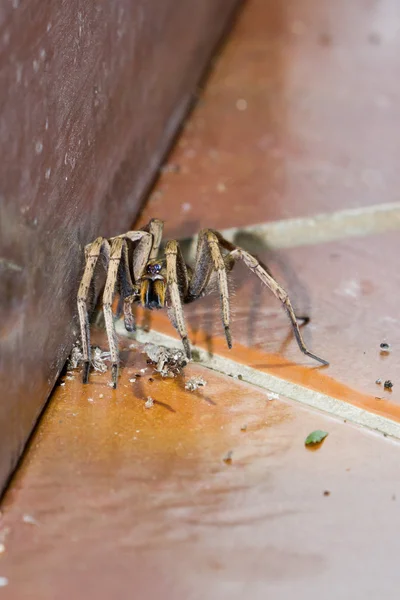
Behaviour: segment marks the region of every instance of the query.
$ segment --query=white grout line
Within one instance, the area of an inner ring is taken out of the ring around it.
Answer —
[[[278,394],[307,406],[370,429],[395,438],[400,439],[400,423],[379,415],[370,412],[346,402],[280,378],[218,355],[210,356],[208,352],[198,347],[193,347],[193,351],[200,357],[196,362],[209,369],[228,375],[232,375],[237,378],[240,373],[242,380],[265,390]],[[127,334],[122,322],[118,321],[116,325],[117,333],[141,343],[151,343],[168,347],[179,347],[179,340],[155,331],[148,332],[138,329],[136,334]]]
[[[308,217],[293,218],[222,230],[222,234],[228,241],[235,242],[238,236],[245,234],[254,236],[258,241],[262,242],[272,249],[297,247],[317,244],[354,237],[381,233],[400,229],[400,202],[394,202],[338,211],[330,213],[316,215]],[[194,254],[197,237],[195,235],[191,249],[190,255]]]

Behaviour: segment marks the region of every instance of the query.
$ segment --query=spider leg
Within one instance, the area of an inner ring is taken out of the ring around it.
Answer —
[[[121,260],[120,264],[118,277],[119,279],[121,298],[120,297],[119,316],[120,316],[122,309],[124,314],[124,324],[127,331],[132,332],[136,330],[136,326],[133,314],[132,313],[132,304],[138,295],[138,287],[133,285],[129,265],[129,255],[127,242],[124,240],[122,248]]]
[[[110,248],[108,242],[105,238],[99,237],[92,243],[86,246],[85,251],[86,262],[84,272],[79,287],[77,299],[78,310],[80,325],[82,344],[83,360],[84,364],[83,371],[83,383],[88,383],[90,364],[90,337],[89,318],[87,308],[87,300],[95,268],[99,257],[102,251],[108,263]]]
[[[182,300],[185,296],[189,285],[187,269],[185,264],[177,241],[172,240],[168,242],[165,249],[167,276],[167,289],[171,305],[168,309],[168,314],[170,319],[174,326],[178,331],[182,341],[187,358],[190,360],[191,356],[191,351],[187,333],[182,304]]]
[[[230,317],[229,294],[227,278],[227,269],[230,271],[233,265],[231,259],[224,259],[221,252],[219,238],[212,230],[202,230],[199,235],[199,239],[193,276],[190,284],[188,302],[207,293],[207,287],[209,283],[212,270],[216,272],[220,293],[222,317],[227,344],[229,348],[233,347],[230,329]]]
[[[112,302],[117,279],[124,241],[123,237],[117,237],[112,240],[109,265],[103,298],[103,310],[112,363],[112,383],[115,390],[117,384],[119,360],[117,342],[114,327],[112,309]]]
[[[142,230],[149,232],[153,237],[153,244],[150,255],[148,260],[153,260],[157,258],[162,239],[163,230],[164,222],[158,219],[151,219],[147,225]]]
[[[324,365],[328,365],[329,362],[315,355],[308,350],[301,334],[298,322],[288,295],[287,293],[267,271],[263,267],[256,258],[241,248],[235,246],[223,239],[222,236],[217,236],[222,247],[230,250],[229,256],[236,260],[240,258],[246,265],[272,292],[282,303],[291,322],[292,327],[298,346],[303,353]]]
[[[144,231],[130,231],[115,238],[111,238],[110,242],[115,239],[128,239],[132,242],[138,242],[137,246],[134,248],[132,269],[135,283],[140,279],[144,271],[153,247],[153,237],[151,233]]]

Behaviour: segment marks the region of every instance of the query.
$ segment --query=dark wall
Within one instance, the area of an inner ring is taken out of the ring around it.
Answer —
[[[49,394],[70,350],[72,340],[77,331],[75,299],[83,264],[83,246],[99,235],[114,235],[129,228],[160,162],[190,103],[193,91],[227,22],[237,0],[115,0],[111,1],[69,0],[7,0],[0,7],[0,489],[13,469],[36,419]]]

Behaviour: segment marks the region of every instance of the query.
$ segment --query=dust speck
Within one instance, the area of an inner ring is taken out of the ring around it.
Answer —
[[[153,407],[154,403],[154,402],[153,398],[149,396],[146,401],[144,406],[146,407],[144,408],[149,408]]]
[[[223,460],[226,464],[230,464],[232,463],[233,451],[231,450],[224,455]]]
[[[248,104],[246,100],[242,98],[241,98],[236,101],[236,106],[237,110],[242,111],[243,111],[247,110],[248,106]]]

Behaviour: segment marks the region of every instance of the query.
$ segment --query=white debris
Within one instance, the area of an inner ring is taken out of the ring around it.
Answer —
[[[76,369],[81,361],[83,357],[83,355],[80,344],[79,342],[76,342],[73,347],[69,358],[67,366],[67,370],[70,371]]]
[[[131,383],[135,383],[136,382],[136,378],[130,378],[129,381]]]
[[[279,400],[279,395],[276,393],[270,392],[266,394],[268,395],[267,396],[268,400]]]
[[[201,377],[191,377],[185,384],[185,389],[191,391],[195,391],[200,387],[204,387],[208,383]]]
[[[101,393],[100,395],[99,393],[99,398],[103,398],[104,396],[105,395]]]
[[[88,402],[94,402],[93,398],[88,398]]]
[[[149,395],[149,397],[147,397],[147,399],[145,403],[145,408],[149,408],[153,407],[154,403],[153,397],[152,399]]]
[[[106,372],[107,370],[107,366],[105,363],[106,360],[110,360],[110,352],[102,351],[99,347],[95,347],[91,349],[92,353],[91,363],[95,371]],[[79,364],[83,359],[83,355],[80,343],[77,341],[74,345],[71,352],[68,362],[67,367],[67,371],[71,371],[77,368]]]
[[[146,372],[147,368],[144,368],[140,369],[140,372],[143,374]]]
[[[107,366],[105,363],[106,360],[110,360],[110,352],[106,352],[102,351],[99,347],[94,347],[93,354],[91,362],[92,365],[95,370],[103,373],[107,371]]]
[[[180,373],[187,364],[188,360],[182,350],[174,348],[167,348],[163,346],[159,346],[154,344],[146,344],[144,349],[149,359],[154,363],[156,363],[156,371],[160,373],[164,377],[174,377]]]
[[[4,587],[8,585],[9,581],[7,577],[1,576],[0,577],[0,587]]]
[[[0,543],[0,554],[4,553],[6,548],[5,549],[5,545],[2,543]]]
[[[27,524],[34,525],[36,526],[40,524],[38,522],[32,515],[26,514],[24,514],[22,518],[22,521]]]

